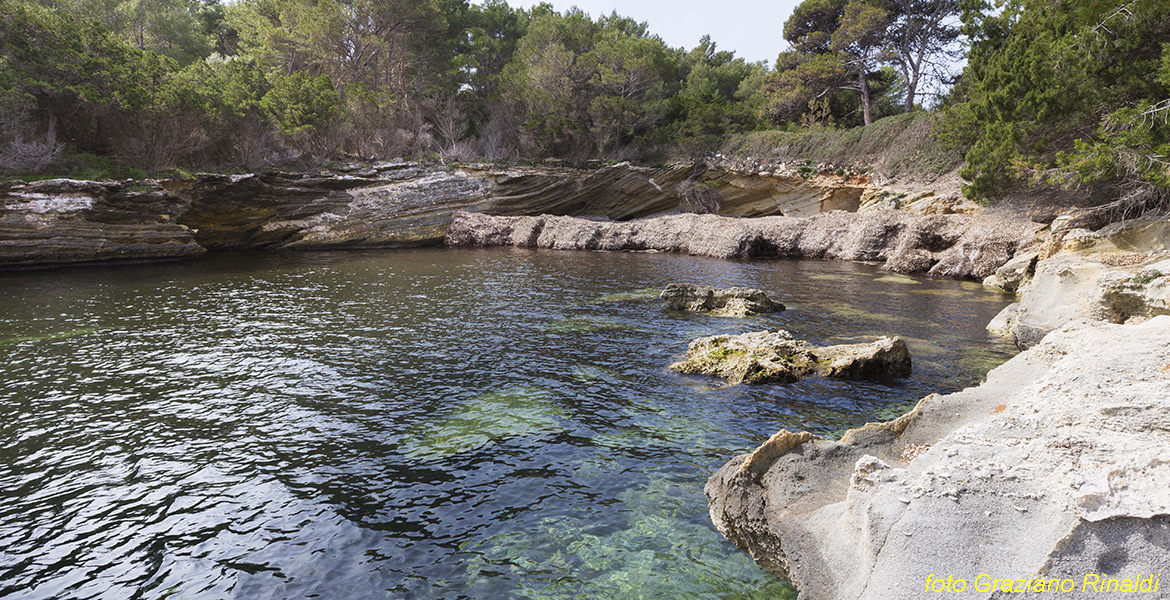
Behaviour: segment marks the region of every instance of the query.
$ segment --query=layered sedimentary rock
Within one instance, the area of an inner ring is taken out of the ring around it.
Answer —
[[[904,273],[924,273],[932,276],[982,279],[992,274],[1020,249],[1034,244],[1038,225],[1031,222],[986,215],[917,215],[899,211],[880,211],[861,214],[833,211],[807,218],[781,217],[735,219],[711,215],[674,215],[624,222],[602,221],[559,216],[503,217],[463,212],[457,214],[445,240],[449,246],[508,246],[584,250],[651,250],[728,258],[791,258],[884,261],[886,270]]]
[[[0,242],[10,246],[0,265],[79,262],[120,258],[162,258],[198,254],[201,246],[208,249],[405,247],[441,244],[455,211],[468,210],[499,215],[555,214],[627,219],[678,212],[683,181],[703,182],[719,198],[721,213],[729,216],[808,215],[831,209],[855,210],[863,193],[871,187],[866,180],[824,176],[808,177],[697,169],[691,165],[651,168],[622,164],[594,170],[541,167],[436,167],[407,162],[389,162],[308,173],[275,171],[241,175],[200,174],[192,178],[137,182],[7,182],[0,189],[0,210],[4,211]]]
[[[807,376],[846,379],[876,379],[908,376],[911,370],[911,358],[905,343],[900,337],[885,337],[870,343],[817,347],[793,338],[788,331],[779,330],[705,337],[694,340],[689,345],[686,359],[670,365],[670,369],[683,373],[709,375],[722,378],[732,384],[753,383],[791,382]]]
[[[811,214],[830,209],[855,209],[866,185],[863,181],[845,182],[831,178],[763,177],[710,170],[698,176],[690,166],[653,168],[619,165],[590,171],[543,167],[509,168],[469,167],[445,169],[424,168],[413,162],[396,162],[323,173],[274,172],[244,175],[201,175],[193,179],[162,181],[164,187],[192,207],[181,221],[196,230],[197,241],[209,248],[254,248],[261,247],[322,248],[403,247],[441,243],[456,210],[470,210],[498,215],[585,215],[623,220],[678,211],[680,199],[677,187],[688,178],[699,177],[719,194],[723,215],[736,216]]]
[[[177,223],[177,217],[185,212],[187,205],[155,186],[108,182],[80,181],[57,179],[30,183],[18,182],[0,183],[0,265],[21,266],[101,261],[193,257],[205,251],[194,239],[189,229]]]
[[[1076,229],[1057,232],[1035,252],[1024,253],[1007,263],[984,282],[1019,294],[1020,302],[1008,307],[988,328],[1011,337],[1023,349],[1037,343],[1049,332],[1074,319],[1083,318],[1119,323],[1170,314],[1170,223],[1159,218],[1116,223],[1096,232]]]
[[[1139,324],[1121,325],[1074,321],[990,373],[984,385],[945,396],[929,395],[911,412],[894,421],[851,430],[838,442],[803,433],[781,431],[750,454],[735,458],[712,476],[706,487],[713,522],[726,537],[766,567],[794,582],[802,598],[875,599],[921,597],[931,577],[964,579],[968,596],[988,598],[991,579],[1073,579],[1078,597],[1097,597],[1082,588],[1088,574],[1098,581],[1145,578],[1170,572],[1170,467],[1170,413],[1165,400],[1170,381],[1170,316],[1160,316]]]
[[[244,175],[202,175],[195,179],[163,181],[162,186],[191,205],[180,221],[194,229],[197,242],[209,248],[346,248],[405,247],[429,244],[441,239],[454,211],[485,203],[491,189],[491,179],[460,170],[442,171],[425,170],[413,163],[388,163],[355,172],[314,174],[274,172]]]
[[[734,287],[721,289],[691,284],[669,284],[659,296],[671,309],[707,313],[715,316],[746,317],[758,314],[778,312],[786,309],[783,304],[772,299],[762,290],[751,288]]]

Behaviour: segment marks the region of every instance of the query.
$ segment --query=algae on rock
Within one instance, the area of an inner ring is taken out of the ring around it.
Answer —
[[[562,429],[563,410],[554,402],[550,391],[537,387],[522,387],[484,394],[472,398],[436,420],[411,428],[404,445],[403,454],[412,459],[429,460],[441,459],[477,449],[506,437],[538,434]]]
[[[788,331],[778,330],[753,332],[733,336],[723,335],[700,338],[693,341],[688,348],[687,359],[670,365],[670,369],[686,374],[702,374],[720,377],[732,384],[747,383],[792,382],[807,376],[849,379],[858,379],[907,376],[911,371],[911,358],[905,343],[900,337],[885,337],[870,343],[815,347],[801,340],[795,340]]]

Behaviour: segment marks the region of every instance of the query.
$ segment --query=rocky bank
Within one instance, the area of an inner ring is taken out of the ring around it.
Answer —
[[[65,180],[49,180],[32,183],[16,182],[0,182],[0,266],[29,266],[121,260],[186,258],[201,255],[206,249],[196,242],[190,229],[177,221],[188,207],[156,186],[132,186],[114,182],[105,183]]]
[[[875,192],[867,179],[697,169],[686,164],[652,169],[624,164],[593,170],[546,167],[497,168],[489,166],[445,167],[398,161],[302,173],[278,171],[237,175],[204,174],[182,179],[135,181],[77,181],[62,179],[34,182],[11,181],[0,183],[0,266],[58,264],[123,259],[194,257],[206,249],[328,249],[409,247],[442,244],[455,212],[465,210],[496,215],[571,215],[623,220],[666,214],[679,209],[681,183],[698,180],[717,194],[723,215],[735,217],[774,215],[806,216],[829,210],[858,210],[864,195]]]
[[[570,250],[645,251],[676,252],[723,258],[777,258],[830,259],[883,262],[886,270],[903,273],[920,273],[939,277],[984,279],[1015,256],[1017,250],[1036,245],[1036,234],[1043,226],[1028,221],[991,215],[945,214],[923,215],[902,211],[887,210],[858,213],[831,211],[805,218],[778,216],[744,219],[710,215],[683,214],[628,221],[604,221],[551,215],[506,217],[467,212],[457,213],[445,239],[449,246],[508,246]]]
[[[712,476],[706,487],[713,522],[728,539],[769,569],[791,580],[805,599],[922,598],[930,577],[966,579],[967,590],[956,597],[1049,597],[1049,593],[1019,594],[978,589],[980,573],[996,578],[1054,578],[1075,580],[1075,590],[1060,597],[1100,597],[1081,589],[1087,574],[1107,580],[1170,573],[1170,461],[1166,461],[1170,442],[1170,316],[1159,316],[1141,323],[1121,325],[1074,320],[1044,338],[1041,342],[990,373],[985,384],[951,395],[925,397],[913,411],[896,420],[849,431],[839,442],[782,430],[750,454],[735,458]]]
[[[1083,318],[1113,323],[1138,321],[1159,315],[1170,315],[1170,222],[1163,218],[1143,218],[1114,223],[1095,231],[1061,228],[1059,221],[1054,224],[1056,230],[1047,237],[1043,244],[1012,259],[985,280],[985,284],[1018,293],[1019,302],[1010,305],[989,326],[990,330],[1012,338],[1019,347],[1026,348],[1036,344],[1049,332],[1074,319]]]

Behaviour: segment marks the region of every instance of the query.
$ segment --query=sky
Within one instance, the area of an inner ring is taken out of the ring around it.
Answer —
[[[782,37],[783,25],[801,0],[683,0],[547,0],[561,13],[575,5],[595,18],[616,10],[620,14],[648,24],[652,33],[661,37],[671,47],[695,48],[703,34],[709,34],[719,50],[734,50],[737,56],[752,62],[765,61],[772,65],[780,51],[788,46]],[[529,8],[539,2],[535,0],[506,0],[510,6]]]

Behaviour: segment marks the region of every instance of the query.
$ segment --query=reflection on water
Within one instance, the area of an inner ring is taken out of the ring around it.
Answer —
[[[876,417],[897,414],[925,394],[971,386],[1011,352],[982,328],[1010,299],[953,282],[889,276],[871,266],[831,262],[735,262],[670,255],[505,250],[218,255],[187,263],[0,274],[0,586],[0,597],[24,598],[783,598],[792,591],[722,539],[709,523],[702,486],[713,469],[784,427],[832,435]],[[911,379],[886,384],[808,379],[792,385],[734,386],[665,370],[695,336],[783,327],[818,344],[889,334],[906,335],[916,363]],[[673,282],[763,287],[790,310],[741,320],[666,312],[651,291]]]

